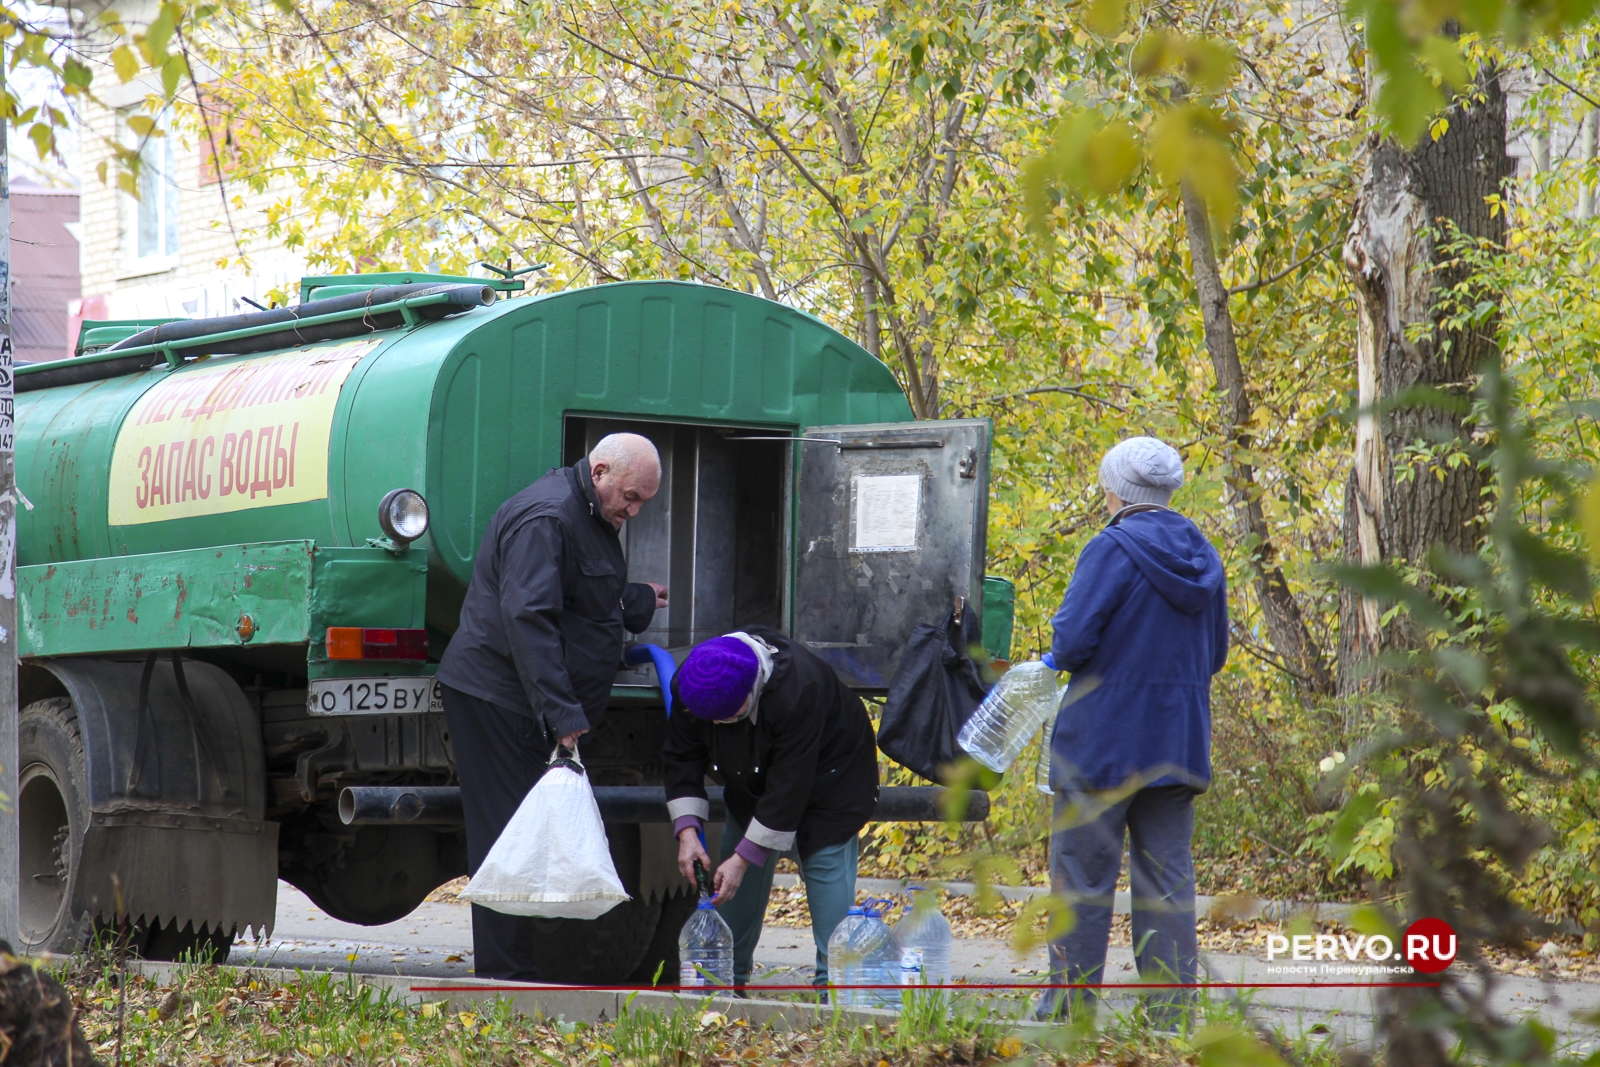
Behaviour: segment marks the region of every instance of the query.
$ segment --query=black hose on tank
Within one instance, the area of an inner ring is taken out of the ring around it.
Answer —
[[[183,356],[242,354],[275,350],[294,345],[345,338],[401,326],[407,320],[398,309],[309,326],[295,325],[299,320],[336,313],[357,311],[414,297],[443,296],[443,301],[411,308],[412,315],[425,320],[435,320],[495,302],[495,291],[488,286],[467,284],[416,283],[388,286],[302,303],[296,306],[224,317],[168,323],[147,329],[113,345],[107,352],[159,344],[281,323],[284,329],[248,337],[182,346]]]

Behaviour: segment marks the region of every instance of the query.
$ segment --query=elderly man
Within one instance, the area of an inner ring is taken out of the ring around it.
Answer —
[[[1052,621],[1054,639],[1046,664],[1072,673],[1072,685],[1083,694],[1062,707],[1053,731],[1051,783],[1056,795],[1050,860],[1054,890],[1076,905],[1076,926],[1050,947],[1053,983],[1101,983],[1125,834],[1129,841],[1133,944],[1142,981],[1194,983],[1198,964],[1191,846],[1194,796],[1209,787],[1210,680],[1225,662],[1228,645],[1226,586],[1221,558],[1195,524],[1166,505],[1184,477],[1177,450],[1154,438],[1136,436],[1109,450],[1099,469],[1111,522],[1083,550],[1060,609]],[[1155,997],[1151,1015],[1158,1026],[1177,1026],[1189,995],[1181,991]],[[1041,1016],[1058,1013],[1064,1006],[1057,990],[1040,1005]]]
[[[542,774],[555,744],[571,746],[605,710],[627,632],[641,633],[668,599],[665,585],[629,582],[618,530],[659,490],[660,459],[649,439],[630,433],[603,437],[584,461],[551,471],[507,501],[495,513],[480,545],[457,631],[442,658],[438,674],[462,794],[470,871],[475,872],[523,799]],[[533,922],[472,905],[476,974],[481,977],[529,980],[539,978],[532,953]]]

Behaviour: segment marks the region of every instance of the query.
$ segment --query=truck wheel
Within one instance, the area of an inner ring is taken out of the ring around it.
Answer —
[[[70,954],[82,947],[84,932],[68,907],[76,885],[83,838],[89,821],[84,753],[73,703],[67,698],[50,698],[30,704],[19,713],[19,786],[17,803],[19,842],[19,948],[25,956],[45,952]]]
[[[653,938],[637,968],[627,979],[630,983],[672,985],[678,982],[680,961],[678,946],[679,936],[684,925],[695,912],[699,899],[695,892],[689,891],[662,900],[661,915]]]

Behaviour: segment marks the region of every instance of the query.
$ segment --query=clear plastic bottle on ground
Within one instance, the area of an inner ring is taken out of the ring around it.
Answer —
[[[734,978],[733,936],[731,929],[712,904],[709,882],[701,865],[697,861],[696,872],[701,886],[698,907],[683,927],[678,941],[680,965],[679,985],[685,987],[732,987]]]
[[[1040,661],[1031,661],[1013,667],[1000,679],[962,728],[958,736],[958,745],[980,763],[994,771],[1003,773],[1010,768],[1033,735],[1057,709],[1057,673]]]
[[[902,985],[947,985],[951,978],[951,927],[938,907],[937,893],[918,884],[907,887],[913,903],[912,909],[903,915],[893,930],[900,947],[901,961],[900,973]]]
[[[835,1003],[843,1006],[900,1009],[900,997],[893,987],[900,983],[900,948],[894,933],[884,922],[876,901],[869,901],[864,905],[851,908],[829,939],[827,952],[830,984],[846,987],[867,985],[885,987],[876,989],[837,988]]]

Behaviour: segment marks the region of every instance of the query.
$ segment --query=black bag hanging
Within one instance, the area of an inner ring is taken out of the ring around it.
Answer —
[[[931,782],[942,784],[940,771],[963,755],[956,741],[960,730],[987,694],[977,665],[965,651],[976,641],[973,611],[965,610],[963,604],[937,624],[920,624],[912,631],[892,680],[881,717],[877,739],[880,750],[892,760]]]

